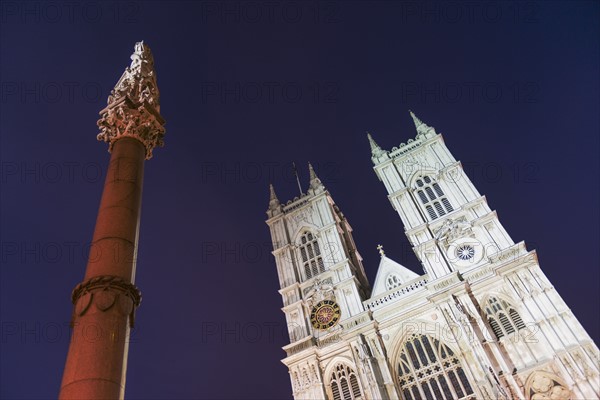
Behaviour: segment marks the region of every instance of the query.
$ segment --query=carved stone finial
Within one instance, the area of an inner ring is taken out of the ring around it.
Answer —
[[[140,141],[146,149],[146,159],[151,159],[153,148],[164,146],[163,139],[165,132],[165,122],[160,113],[159,94],[154,66],[153,56],[148,46],[141,42],[136,43],[134,52],[131,56],[131,65],[127,67],[108,98],[108,105],[99,113],[101,117],[97,123],[101,131],[97,136],[98,140],[108,142],[110,152],[115,141],[123,137],[131,137]]]
[[[270,196],[269,207],[270,209],[278,207],[280,204],[280,203],[274,189],[274,187],[271,183],[270,186]]]
[[[318,180],[318,177],[317,177],[313,167],[311,163],[309,161],[308,163],[309,171],[309,175],[310,181],[317,180]]]
[[[267,212],[268,217],[272,217],[281,213],[282,211],[282,207],[280,202],[275,192],[274,188],[272,184],[269,185],[270,189],[270,195],[269,206]]]
[[[409,112],[412,118],[416,128],[417,132],[417,137],[424,135],[432,131],[435,135],[435,129],[422,122],[410,109]]]
[[[388,152],[382,149],[373,138],[369,132],[367,132],[367,139],[369,139],[369,145],[371,145],[371,159],[373,163],[377,164],[383,160],[387,160],[389,158],[387,154],[388,154]]]
[[[370,145],[372,153],[375,157],[375,155],[379,155],[382,151],[381,147],[377,144],[370,133],[370,132],[366,131],[367,135]]]
[[[384,253],[383,247],[380,243],[377,247],[377,251],[378,250],[381,257],[384,257],[385,255],[385,251]]]
[[[416,128],[419,129],[417,128],[423,124],[423,123],[410,109],[409,112],[412,118]]]
[[[375,141],[372,136],[369,132],[365,132],[367,133],[367,137],[369,141],[372,154],[372,161],[376,164],[382,160],[383,159],[387,159],[387,152],[380,147]]]

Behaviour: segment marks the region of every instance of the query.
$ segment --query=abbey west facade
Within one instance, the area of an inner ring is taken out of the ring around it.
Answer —
[[[375,173],[387,190],[390,202],[401,218],[407,236],[425,272],[419,275],[388,258],[380,247],[381,259],[374,285],[370,287],[347,220],[310,166],[310,185],[308,193],[281,205],[271,185],[267,224],[270,228],[290,342],[284,349],[288,356],[282,361],[289,369],[294,399],[591,399],[600,397],[599,354],[597,347],[541,270],[534,251],[528,251],[523,242],[515,243],[445,145],[442,136],[411,113],[416,127],[416,138],[389,151],[382,150],[369,134]]]

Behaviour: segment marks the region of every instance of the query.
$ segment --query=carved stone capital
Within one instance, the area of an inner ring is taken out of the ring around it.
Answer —
[[[142,42],[135,44],[135,51],[131,57],[132,63],[125,71],[108,98],[108,105],[99,113],[101,117],[97,122],[101,132],[97,135],[98,140],[109,143],[109,151],[111,151],[115,141],[123,137],[131,137],[140,141],[146,149],[146,160],[151,158],[153,149],[164,145],[163,139],[165,132],[164,126],[165,122],[160,113],[159,95],[151,50]]]
[[[72,302],[74,306],[73,322],[76,317],[85,315],[93,305],[99,311],[104,312],[116,308],[119,313],[129,316],[130,327],[134,328],[135,309],[140,305],[142,297],[140,291],[136,286],[120,277],[112,276],[97,276],[79,284],[72,290]]]

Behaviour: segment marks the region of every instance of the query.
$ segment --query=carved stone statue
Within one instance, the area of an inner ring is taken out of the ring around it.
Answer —
[[[316,279],[314,283],[312,288],[305,293],[305,297],[304,304],[308,310],[312,309],[312,306],[320,301],[325,299],[332,300],[334,299],[334,292],[333,287],[331,283],[331,279],[327,279],[321,280]]]
[[[447,245],[453,241],[459,238],[468,237],[473,237],[472,225],[467,221],[465,217],[462,217],[454,220],[450,219],[446,220],[442,226],[435,232],[436,239]]]

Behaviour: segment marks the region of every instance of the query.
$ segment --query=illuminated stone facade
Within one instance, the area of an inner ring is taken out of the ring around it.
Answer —
[[[367,281],[360,256],[354,243],[350,225],[310,166],[310,188],[307,193],[285,204],[280,203],[272,186],[267,219],[271,234],[290,342],[284,349],[288,356],[282,361],[289,369],[293,394],[296,399],[569,399],[591,399],[600,397],[598,348],[540,269],[535,251],[528,251],[523,242],[515,243],[446,146],[441,135],[411,113],[418,135],[390,151],[384,150],[368,135],[376,175],[386,188],[391,205],[398,213],[414,251],[421,263],[424,274],[419,275],[388,258],[380,246],[381,262],[372,290]]]

